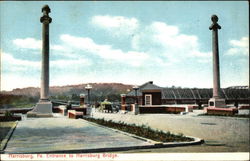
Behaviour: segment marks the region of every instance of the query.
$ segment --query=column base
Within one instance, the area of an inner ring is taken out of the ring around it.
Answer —
[[[50,101],[44,102],[43,101],[38,103],[37,103],[36,107],[31,111],[27,113],[27,117],[53,117],[52,108],[52,103]]]
[[[132,104],[132,113],[136,115],[139,114],[139,108],[138,104]]]
[[[86,115],[91,115],[92,111],[92,108],[91,107],[87,107],[86,110]]]
[[[209,106],[207,107],[212,108],[226,108],[227,107],[225,101],[225,99],[221,98],[212,98],[210,99],[209,100],[208,104]]]

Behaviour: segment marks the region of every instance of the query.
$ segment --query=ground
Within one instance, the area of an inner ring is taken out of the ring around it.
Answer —
[[[221,117],[223,116],[198,116],[193,113],[186,115],[164,114],[142,114],[140,115],[122,114],[95,113],[94,113],[93,117],[100,118],[111,119],[115,121],[121,121],[129,123],[144,124],[159,130],[170,131],[176,133],[182,133],[187,136],[192,136],[205,139],[204,145],[169,148],[156,149],[144,150],[134,150],[128,152],[249,152],[249,118]]]
[[[196,145],[180,147],[162,148],[155,148],[131,150],[123,150],[118,153],[151,153],[149,152],[158,153],[171,153],[194,152],[249,152],[249,118],[224,117],[218,116],[198,116],[196,112],[185,115],[173,114],[142,114],[138,115],[117,113],[107,113],[93,112],[91,117],[98,118],[104,118],[107,120],[120,121],[125,122],[130,124],[135,123],[141,125],[143,124],[159,130],[168,131],[178,134],[181,133],[187,136],[192,136],[205,139],[205,143],[201,145]],[[47,147],[46,150],[57,148],[57,150],[76,149],[80,147],[87,148],[94,148],[100,146],[106,147],[112,145],[113,146],[126,144],[129,145],[129,142],[135,142],[142,145],[145,143],[135,140],[130,140],[130,138],[124,137],[122,136],[123,141],[119,142],[118,134],[114,133],[94,127],[85,121],[80,119],[74,120],[75,119],[60,118],[29,119],[19,122],[15,131],[6,148],[6,152],[13,152],[25,150],[23,146],[27,146],[27,150],[35,150],[35,143],[43,143],[39,145],[36,150],[45,150],[42,148]],[[98,139],[93,145],[90,145],[92,139]],[[22,135],[28,135],[28,137],[22,137]],[[104,133],[101,131],[107,131]]]

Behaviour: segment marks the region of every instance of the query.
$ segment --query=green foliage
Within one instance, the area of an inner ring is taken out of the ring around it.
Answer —
[[[85,120],[97,123],[98,124],[116,129],[130,133],[135,134],[135,135],[151,139],[157,141],[165,142],[182,141],[193,141],[193,139],[191,138],[186,137],[182,134],[175,135],[169,132],[164,132],[161,130],[155,130],[148,126],[144,125],[139,126],[135,124],[127,124],[123,122],[114,122],[111,120],[105,121],[107,120],[101,119],[96,119],[88,117],[89,118],[84,118]]]
[[[10,111],[6,110],[4,116],[7,117],[12,117],[13,115]]]
[[[18,108],[22,108],[31,107],[35,105],[35,102],[39,101],[37,97],[31,97],[19,95],[5,94],[0,94],[0,108],[6,108],[4,107],[11,108],[11,107]]]

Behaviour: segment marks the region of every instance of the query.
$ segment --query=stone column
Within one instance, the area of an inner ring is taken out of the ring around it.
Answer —
[[[48,14],[50,13],[50,9],[48,5],[45,5],[42,9],[43,15],[40,19],[40,21],[43,25],[42,26],[42,65],[41,82],[41,86],[40,97],[41,101],[48,101],[49,97],[49,25],[52,21]]]
[[[40,22],[43,24],[42,27],[42,60],[41,81],[40,100],[37,104],[35,108],[31,111],[27,113],[27,117],[53,117],[52,110],[52,104],[49,100],[49,25],[52,21],[52,18],[49,17],[50,9],[48,5],[45,5],[42,9],[43,16],[40,18]]]
[[[209,101],[209,107],[225,107],[225,100],[221,98],[220,91],[220,76],[219,59],[219,52],[218,35],[218,29],[221,29],[221,26],[216,22],[218,22],[218,18],[216,15],[212,15],[211,17],[212,23],[209,29],[212,30],[212,41],[213,59],[213,96]]]
[[[209,28],[211,31],[212,29],[212,42],[213,60],[213,98],[219,98],[220,96],[220,78],[219,61],[219,52],[218,35],[218,29],[221,29],[221,26],[217,23],[218,19],[219,18],[215,15],[212,15],[211,19],[213,23],[212,24]]]

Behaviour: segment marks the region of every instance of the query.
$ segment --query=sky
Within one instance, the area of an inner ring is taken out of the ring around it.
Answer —
[[[213,88],[212,59],[212,33],[209,29],[211,23],[211,15],[216,14],[219,18],[218,24],[222,27],[219,31],[220,81],[222,88],[240,85],[249,85],[249,8],[247,1],[137,1],[87,1],[83,2],[47,1],[34,2],[30,1],[1,1],[0,5],[1,63],[1,90],[11,90],[16,88],[33,87],[40,87],[41,69],[41,47],[42,25],[40,21],[42,5],[48,4],[51,10],[50,16],[52,20],[50,27],[50,86],[57,86],[87,83],[110,83],[115,82],[136,85],[140,85],[151,80],[157,85],[164,87],[174,86],[181,87]]]

